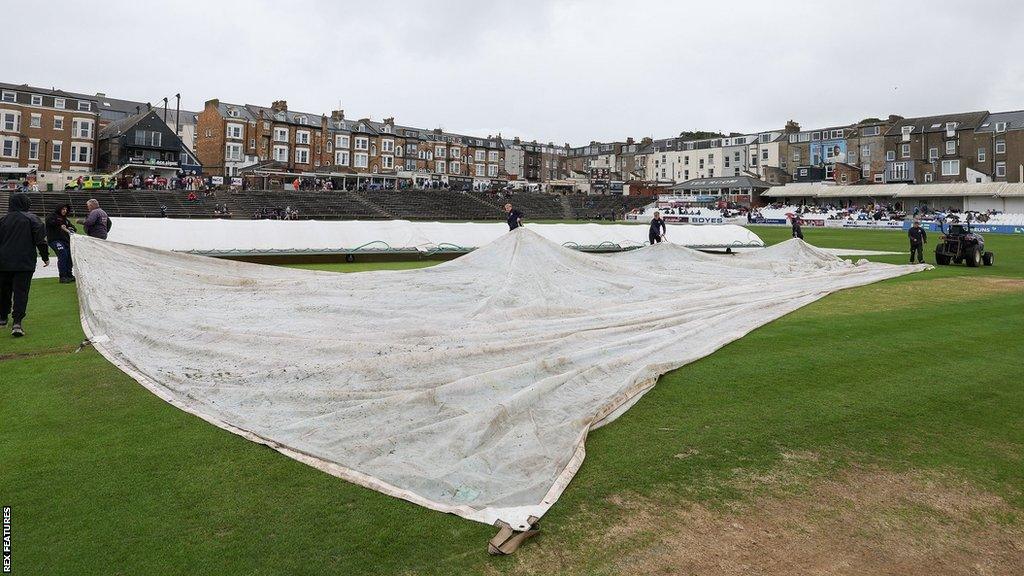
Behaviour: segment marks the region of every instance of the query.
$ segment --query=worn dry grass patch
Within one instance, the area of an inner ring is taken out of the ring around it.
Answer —
[[[791,574],[994,575],[1024,574],[1024,529],[1015,510],[1001,498],[949,474],[889,471],[873,467],[848,469],[835,477],[808,479],[801,465],[784,464],[775,471],[758,475],[740,474],[735,480],[737,485],[763,495],[722,509],[711,509],[702,505],[625,495],[608,499],[619,511],[620,521],[608,529],[589,537],[580,551],[548,550],[542,545],[522,549],[513,573],[684,575],[688,574],[761,575]],[[814,453],[794,453],[782,456],[789,462],[817,462]],[[800,483],[803,490],[789,490]]]
[[[811,304],[804,310],[817,316],[840,316],[861,314],[867,312],[886,312],[946,302],[953,303],[981,299],[995,295],[1024,292],[1024,279],[986,276],[982,277],[957,276],[953,277],[941,277],[905,282],[882,282],[833,294],[825,301]]]

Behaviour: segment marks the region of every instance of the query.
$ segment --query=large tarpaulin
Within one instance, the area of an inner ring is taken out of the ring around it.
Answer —
[[[118,242],[167,250],[210,254],[339,252],[393,250],[427,252],[441,249],[466,250],[486,245],[508,232],[506,223],[416,222],[401,220],[361,221],[307,221],[116,218],[108,239]],[[649,242],[647,226],[620,224],[530,224],[526,227],[549,240],[572,247],[591,248],[636,248]],[[754,233],[739,225],[719,226],[672,226],[666,235],[669,242],[691,247],[738,247],[763,246],[762,240]]]
[[[522,228],[458,259],[425,269],[341,274],[263,266],[77,237],[72,242],[84,331],[103,355],[150,390],[177,407],[341,478],[435,509],[490,524],[500,520],[522,530],[531,516],[540,517],[558,498],[583,461],[587,433],[624,412],[666,372],[700,358],[768,322],[835,291],[921,270],[925,267],[848,262],[795,239],[741,256],[709,255],[667,243],[617,254],[589,254],[569,249]]]

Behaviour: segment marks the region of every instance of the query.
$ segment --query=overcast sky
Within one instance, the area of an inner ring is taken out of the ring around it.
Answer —
[[[1024,6],[1012,0],[803,2],[733,0],[729,2],[558,0],[273,1],[178,0],[167,2],[50,0],[47,4],[4,2],[5,20],[39,25],[9,27],[0,80],[154,102],[180,91],[185,109],[199,110],[207,99],[268,105],[272,100],[287,99],[290,109],[327,114],[341,102],[347,117],[394,118],[402,124],[482,135],[495,134],[578,145],[594,140],[673,136],[684,130],[755,131],[780,127],[791,118],[806,128],[842,124],[895,112],[905,116],[987,109],[992,111],[1024,108]]]

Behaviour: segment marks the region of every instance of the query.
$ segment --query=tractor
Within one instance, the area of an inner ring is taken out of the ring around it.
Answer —
[[[991,252],[986,252],[982,235],[971,231],[969,220],[966,224],[956,223],[950,224],[948,230],[943,235],[935,250],[935,260],[938,265],[948,265],[952,263],[959,264],[963,262],[970,267],[977,267],[982,265],[989,266],[993,265],[995,255]]]

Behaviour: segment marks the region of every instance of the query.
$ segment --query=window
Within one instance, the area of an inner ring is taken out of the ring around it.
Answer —
[[[32,113],[30,117],[30,128],[41,128],[41,114]]]
[[[945,154],[949,155],[956,154],[956,140],[950,140],[945,142]]]
[[[55,116],[53,120],[54,120],[53,129],[56,130],[63,130],[64,121],[64,117],[60,116]]]
[[[943,176],[958,176],[960,173],[960,160],[943,160],[941,164],[941,172]]]
[[[995,168],[995,177],[1006,177],[1006,162],[997,162]]]
[[[265,131],[269,131],[271,127],[269,121],[264,121],[263,124],[263,130]]]
[[[360,153],[355,153],[353,158],[354,162],[354,167],[359,168],[366,168],[368,165],[368,154],[364,152]],[[357,137],[357,146],[359,140]]]
[[[0,124],[0,128],[6,131],[12,131],[16,132],[20,131],[20,113],[12,111],[2,111],[2,124]]]
[[[887,161],[891,161],[895,160],[895,151],[889,150],[890,151],[886,151],[886,159]]]
[[[2,97],[0,97],[0,101],[7,102],[16,102],[16,92],[8,91],[4,90],[6,91],[2,91]]]
[[[995,145],[995,154],[1004,154],[1006,149],[1005,140],[999,139],[1001,140],[996,140]]]
[[[369,150],[369,143],[368,138],[364,137],[355,137],[355,150]]]
[[[870,164],[866,163],[862,165],[862,177],[867,179],[870,175],[871,170],[870,168]]]
[[[474,154],[474,158],[476,162],[483,162],[485,159],[485,151],[483,150],[478,150],[480,149],[476,150]]]
[[[242,161],[242,145],[235,143],[226,143],[225,158],[226,161]]]
[[[91,109],[91,103],[87,101],[79,101],[78,104],[78,110],[83,111],[90,111]]]
[[[452,147],[451,149],[450,147],[450,156],[453,158],[458,158],[461,156],[461,152],[460,148],[456,147]]]
[[[956,122],[946,122],[945,127],[946,131],[955,131],[957,124]]]
[[[914,128],[913,126],[905,126],[901,127],[901,133],[906,136],[907,135],[911,134]]]
[[[938,147],[931,147],[929,150],[929,161],[933,161],[939,157],[938,151]],[[910,146],[908,145],[903,145],[906,146]]]
[[[55,108],[64,109],[66,106],[66,100],[63,98],[55,98],[54,101],[54,106]]]
[[[274,128],[274,140],[278,142],[288,142],[289,138],[289,132],[287,128]]]
[[[336,148],[343,148],[348,149],[350,146],[350,136],[346,135],[335,135],[335,144]]]
[[[394,141],[390,139],[382,139],[381,144],[381,149],[382,153],[394,153]]]
[[[499,158],[499,154],[498,151],[488,151],[488,161],[491,162],[497,162]]]
[[[459,174],[461,170],[461,166],[460,162],[456,161],[452,161],[449,166],[451,174]]]
[[[926,172],[924,175],[924,182],[926,183],[933,182],[934,177],[932,172]]]
[[[249,141],[249,147],[251,148],[255,148],[255,138],[250,138]]]
[[[308,120],[306,116],[301,116],[297,117],[297,122],[301,125],[306,125],[308,124]]]
[[[238,118],[240,117],[240,113],[238,109],[236,108],[230,108],[228,111],[228,116],[234,118]]]
[[[870,157],[870,146],[868,145],[861,145],[860,148],[860,155],[862,159],[866,159]]]
[[[35,139],[31,139],[29,142],[28,160],[39,160],[39,140]]]
[[[792,152],[792,161],[795,162],[799,162],[800,160],[800,150],[795,148]]]
[[[475,176],[479,177],[483,177],[485,174],[485,165],[481,164],[474,164],[474,170]],[[661,174],[664,176],[664,169]]]
[[[761,160],[765,161],[769,160],[769,150],[764,148],[761,152]]]
[[[892,165],[892,174],[894,180],[904,180],[908,179],[908,162],[894,162]]]
[[[811,135],[811,140],[812,140],[816,141],[821,139],[821,133],[819,132],[813,132]]]
[[[308,145],[310,142],[310,132],[307,130],[297,130],[296,133],[296,144]]]
[[[147,146],[159,147],[162,143],[162,134],[156,131],[136,130],[134,133],[134,145]]]
[[[377,145],[375,144],[371,144],[370,151],[370,155],[372,156],[376,156],[377,154]]]
[[[879,183],[883,182],[883,175],[879,173],[874,175],[873,180],[874,182]]]
[[[864,136],[876,136],[880,134],[880,126],[870,126],[864,128],[863,133]]]
[[[349,166],[349,152],[346,150],[336,150],[334,158],[335,164],[341,166]]]
[[[995,131],[998,133],[1005,132],[1007,127],[1007,123],[1005,122],[996,122],[995,125]]]
[[[495,164],[489,164],[488,167],[488,176],[491,177],[496,177],[498,174],[498,166]]]
[[[19,140],[14,137],[4,137],[0,139],[0,157],[17,158],[19,154]]]
[[[396,155],[399,156],[403,156],[403,147],[401,146],[397,146],[395,152]]]
[[[905,143],[901,145],[901,157],[904,158],[909,158],[910,156],[910,144],[906,143]]]
[[[76,118],[73,119],[72,136],[76,138],[91,139],[92,137],[93,120],[80,119]]]
[[[70,161],[73,163],[83,163],[87,164],[92,162],[92,145],[90,144],[73,143],[71,147],[71,156]]]
[[[978,148],[978,162],[984,162],[986,159],[986,149],[984,148]]]
[[[390,169],[394,167],[393,156],[389,155],[382,155],[381,157],[382,167],[386,169]]]
[[[444,146],[435,146],[434,152],[434,156],[437,158],[444,158],[446,154],[446,150]]]
[[[273,160],[280,162],[287,162],[288,160],[289,149],[288,146],[278,145],[273,146]]]
[[[309,148],[297,147],[295,150],[295,162],[299,164],[309,164]]]
[[[243,125],[234,123],[227,123],[226,134],[227,138],[238,139],[242,139],[243,129]]]
[[[30,100],[32,106],[42,106],[42,104],[43,100],[41,95],[31,95]]]
[[[51,162],[61,162],[62,150],[63,145],[62,141],[52,141],[51,144]]]
[[[439,173],[444,173],[446,169],[446,162],[442,160],[438,160],[436,161],[435,162],[435,172],[441,174]]]

